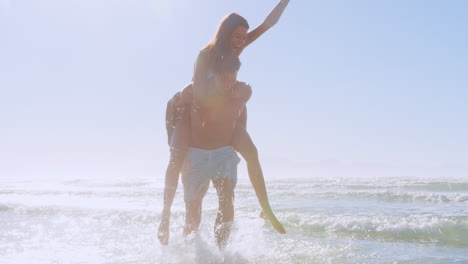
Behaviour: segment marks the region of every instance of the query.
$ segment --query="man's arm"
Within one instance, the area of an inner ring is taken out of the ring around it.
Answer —
[[[257,27],[253,30],[248,33],[247,36],[246,40],[243,46],[239,49],[238,54],[239,56],[243,49],[249,45],[257,39],[264,33],[276,24],[281,16],[283,12],[289,3],[289,0],[281,0],[270,13],[265,19],[264,22]]]

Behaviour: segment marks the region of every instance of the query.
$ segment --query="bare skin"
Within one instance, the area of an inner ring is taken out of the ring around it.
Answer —
[[[278,233],[282,234],[286,233],[285,229],[275,216],[269,203],[263,174],[259,160],[258,152],[250,137],[246,129],[246,118],[247,110],[244,106],[236,123],[236,127],[230,145],[234,147],[246,161],[248,169],[249,178],[251,182],[262,209],[261,216],[266,220],[270,221],[273,227]],[[171,154],[170,158],[171,162],[168,167],[166,175],[178,175],[181,169],[188,141],[190,130],[190,114],[187,110],[189,104],[193,99],[191,83],[183,91],[175,95],[172,101],[173,110],[168,109],[174,113],[168,117],[178,116],[178,120],[172,120],[168,119],[168,141],[171,145]],[[166,177],[166,186],[164,196],[164,208],[161,221],[158,232],[158,237],[163,245],[167,245],[169,237],[170,210],[178,183],[178,177]],[[212,149],[218,144],[210,139],[211,136],[216,137],[221,134],[216,126],[213,130],[208,129],[210,124],[205,124],[205,128],[200,131],[208,131],[206,139],[199,139],[206,142],[194,142],[197,146],[202,143],[206,143]],[[237,89],[237,96],[246,102],[250,97],[250,88]],[[243,82],[238,84],[246,85]],[[172,126],[170,122],[175,122]],[[227,137],[231,137],[231,133]]]
[[[192,91],[195,91],[195,94],[205,96],[199,90],[210,85],[206,81],[205,77],[208,70],[203,63],[198,63],[195,70],[193,82],[188,85],[180,92],[175,95],[168,103],[166,114],[166,126],[168,134],[168,143],[171,147],[170,161],[166,172],[164,198],[164,202],[161,220],[158,231],[158,238],[163,245],[167,245],[169,239],[170,211],[178,184],[179,175],[183,162],[184,157],[190,138],[190,132],[191,128],[189,111],[184,111],[192,103],[193,97]],[[230,145],[234,147],[242,156],[246,161],[250,179],[262,209],[262,215],[265,219],[270,221],[274,229],[279,233],[284,234],[286,231],[274,214],[269,204],[262,170],[260,164],[257,150],[246,130],[246,110],[244,108],[238,121]],[[289,0],[282,0],[278,4],[270,13],[261,25],[249,32],[247,28],[243,27],[239,27],[233,32],[229,41],[231,52],[239,56],[246,47],[252,43],[265,32],[276,24],[289,2]],[[245,102],[251,97],[251,91],[250,89],[238,89],[238,97],[242,97]],[[173,116],[178,116],[177,120],[174,120]]]
[[[214,93],[207,89],[203,93],[195,102],[191,107],[191,122],[190,147],[208,150],[217,149],[227,146],[231,146],[233,136],[236,131],[237,123],[244,109],[246,101],[241,97],[237,97],[235,90],[251,89],[248,85],[236,81],[236,72],[232,73],[224,73],[217,77],[216,88]],[[230,224],[234,219],[234,191],[235,183],[231,182],[228,178],[220,178],[212,182],[218,193],[219,203],[219,207],[214,228],[216,243],[221,250],[225,248],[231,229]],[[202,199],[207,190],[205,189],[199,199],[191,201],[186,201],[186,221],[184,229],[184,235],[189,235],[198,230],[201,217]]]

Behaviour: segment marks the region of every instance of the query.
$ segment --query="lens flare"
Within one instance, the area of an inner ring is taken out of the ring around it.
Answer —
[[[0,0],[0,18],[5,17],[7,17],[9,15],[12,5],[12,1],[10,0]]]
[[[149,0],[151,10],[153,15],[160,19],[167,19],[170,15],[170,0]]]

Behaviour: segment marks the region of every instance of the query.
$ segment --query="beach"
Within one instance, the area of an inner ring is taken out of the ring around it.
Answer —
[[[162,247],[156,237],[162,205],[163,182],[153,178],[119,178],[115,179],[59,179],[41,180],[13,179],[0,181],[0,257],[3,264],[32,263],[247,263],[439,263],[468,263],[468,181],[463,179],[434,178],[430,179],[404,177],[394,178],[325,178],[315,177],[307,178],[266,180],[271,204],[288,233],[284,235],[276,234],[271,226],[259,217],[260,209],[253,190],[247,178],[240,178],[236,190],[234,229],[225,252],[220,252],[215,245],[212,231],[217,209],[217,196],[212,186],[204,200],[201,230],[190,244],[181,236],[184,220],[184,204],[180,184],[173,207],[172,214],[170,246]]]

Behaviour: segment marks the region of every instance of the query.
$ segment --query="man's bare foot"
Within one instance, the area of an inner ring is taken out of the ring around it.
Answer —
[[[184,230],[183,234],[184,238],[184,241],[186,245],[188,245],[192,244],[196,237],[197,236],[197,232],[195,231],[187,232],[189,231]]]

